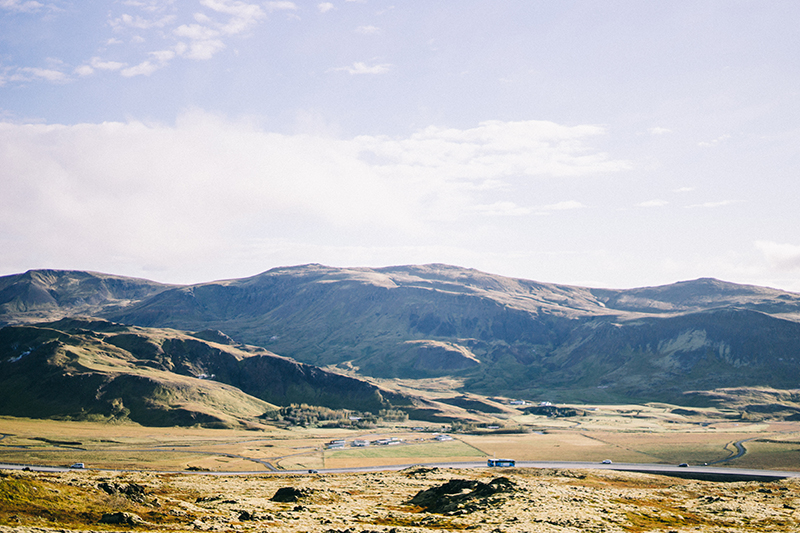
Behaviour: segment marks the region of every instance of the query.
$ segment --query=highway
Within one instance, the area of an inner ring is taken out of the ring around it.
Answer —
[[[592,469],[633,472],[712,481],[771,481],[787,478],[800,478],[800,472],[734,468],[711,466],[692,466],[682,467],[675,465],[623,463],[604,464],[591,462],[544,462],[516,461],[516,468],[529,468],[567,470],[579,470]],[[143,473],[184,473],[188,475],[203,475],[226,476],[255,475],[267,476],[289,474],[301,474],[313,475],[347,473],[357,473],[401,470],[412,467],[470,469],[488,469],[486,462],[442,462],[440,463],[418,463],[364,467],[325,469],[316,470],[313,474],[307,470],[255,471],[169,471],[135,470]],[[72,469],[67,466],[59,467],[0,463],[0,470],[27,470],[41,472],[80,472],[82,469]],[[133,472],[134,470],[117,470],[95,469],[90,467],[85,470],[109,472]],[[506,468],[497,468],[497,472],[510,470]]]

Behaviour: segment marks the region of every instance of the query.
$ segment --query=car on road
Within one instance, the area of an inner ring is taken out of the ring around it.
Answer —
[[[601,460],[601,464],[612,464],[612,461],[610,459],[606,459],[602,461]]]
[[[686,467],[690,466],[686,463],[682,463],[677,466],[679,467]]]
[[[85,464],[81,462],[79,463],[75,463],[71,465],[70,464],[70,468],[77,469],[83,469],[85,468]]]
[[[308,472],[310,474],[317,474],[318,472],[318,470],[313,469],[309,469]]]

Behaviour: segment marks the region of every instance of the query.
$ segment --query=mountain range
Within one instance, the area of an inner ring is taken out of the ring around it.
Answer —
[[[439,264],[373,268],[334,268],[313,264],[273,269],[252,277],[189,285],[175,285],[84,271],[37,270],[0,278],[0,350],[0,386],[13,382],[23,351],[37,349],[13,339],[31,329],[57,331],[62,345],[88,343],[92,335],[128,354],[124,356],[135,368],[161,354],[160,371],[184,376],[215,375],[217,381],[270,404],[281,405],[297,401],[366,410],[415,405],[411,398],[377,386],[397,380],[450,379],[454,394],[571,402],[668,402],[693,406],[709,401],[703,392],[744,386],[796,390],[800,376],[800,294],[706,278],[655,287],[628,289],[599,289],[544,283],[489,274],[475,270]],[[294,369],[298,396],[267,390],[283,371],[259,367],[278,360]],[[206,354],[202,364],[177,360],[174,346],[204,342]],[[124,328],[112,336],[108,328]],[[349,397],[344,390],[360,390]],[[306,379],[316,372],[317,382]],[[152,354],[143,357],[142,346]]]

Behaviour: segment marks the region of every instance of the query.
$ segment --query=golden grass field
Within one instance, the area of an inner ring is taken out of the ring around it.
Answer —
[[[488,457],[512,458],[521,461],[599,461],[609,459],[615,462],[675,464],[685,462],[694,464],[715,463],[736,454],[733,442],[743,441],[747,453],[724,466],[800,471],[800,422],[760,421],[734,421],[713,409],[691,416],[674,415],[669,406],[655,404],[646,406],[595,406],[585,409],[585,416],[556,419],[529,415],[522,417],[529,432],[498,434],[488,430],[478,434],[453,434],[453,441],[436,442],[433,437],[442,426],[422,423],[426,431],[411,431],[418,423],[395,424],[368,431],[310,428],[281,429],[268,426],[255,430],[144,427],[134,424],[109,424],[85,422],[68,422],[0,417],[0,462],[58,466],[81,462],[96,468],[160,471],[183,471],[188,469],[240,472],[267,472],[272,467],[279,470],[311,469],[469,461],[481,461]],[[402,439],[402,445],[326,450],[326,444],[335,439],[359,439],[374,440],[388,437]]]

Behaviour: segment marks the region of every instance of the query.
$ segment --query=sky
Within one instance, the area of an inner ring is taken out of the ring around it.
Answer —
[[[88,270],[174,283],[193,283],[251,276],[275,267],[312,263],[343,267],[444,263],[544,282],[615,288],[651,286],[704,277],[800,292],[800,11],[797,0],[707,0],[648,2],[637,0],[394,0],[270,1],[240,0],[0,0],[0,276],[43,268]]]

